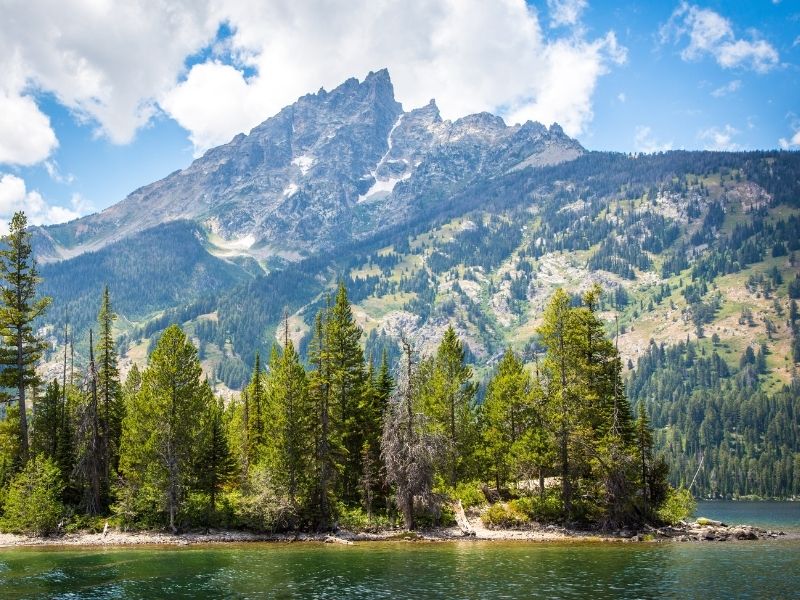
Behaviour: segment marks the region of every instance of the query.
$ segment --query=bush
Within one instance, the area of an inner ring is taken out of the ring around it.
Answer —
[[[468,509],[476,506],[480,506],[486,503],[486,499],[479,482],[459,483],[455,489],[449,494],[457,500],[461,500],[464,509]]]
[[[484,525],[489,528],[499,528],[508,529],[520,527],[526,525],[529,521],[527,515],[517,509],[513,502],[506,505],[498,502],[490,506],[481,516]]]
[[[29,461],[23,470],[12,479],[6,494],[4,505],[4,512],[0,525],[4,531],[34,535],[46,535],[55,531],[64,512],[64,507],[59,498],[64,486],[59,468],[52,460],[41,456],[36,456]]]
[[[529,520],[546,523],[556,522],[560,520],[562,516],[562,505],[560,500],[556,494],[552,493],[547,493],[543,498],[538,496],[527,496],[511,501],[510,505],[514,507],[517,511],[526,515]]]
[[[242,525],[250,529],[258,531],[279,531],[289,529],[296,521],[296,514],[291,505],[285,501],[285,495],[280,492],[273,482],[267,469],[259,465],[251,471],[246,491],[242,493],[240,497],[235,500]]]
[[[342,503],[339,503],[337,508],[338,522],[339,527],[346,530],[356,532],[360,531],[373,530],[377,528],[385,528],[389,526],[388,518],[385,515],[373,513],[372,517],[370,520],[365,510],[360,507],[349,507]]]
[[[668,493],[667,497],[656,513],[659,520],[664,523],[671,524],[675,524],[690,517],[696,509],[696,502],[690,492],[684,488],[675,489],[671,488]]]

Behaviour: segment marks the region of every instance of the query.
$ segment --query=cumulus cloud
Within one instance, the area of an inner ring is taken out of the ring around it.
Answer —
[[[579,20],[588,3],[587,0],[547,0],[547,5],[550,13],[551,23],[552,27],[575,25]]]
[[[0,69],[22,73],[12,84],[0,82],[0,89],[19,100],[29,89],[49,92],[102,135],[117,143],[125,143],[161,109],[187,129],[198,153],[252,127],[308,91],[332,87],[352,76],[363,77],[368,71],[389,67],[398,98],[408,109],[425,104],[433,95],[446,119],[484,110],[499,112],[508,118],[558,121],[571,136],[584,132],[592,117],[592,98],[598,79],[627,55],[612,31],[592,37],[582,30],[571,30],[563,36],[543,33],[538,12],[523,0],[411,0],[401,3],[390,0],[359,0],[333,5],[327,0],[300,2],[293,0],[182,0],[170,3],[97,1],[90,3],[74,0],[60,3],[39,2],[15,3],[0,23]],[[550,19],[561,24],[577,24],[586,0],[550,0]],[[49,145],[41,143],[25,155],[26,164],[40,160],[56,145],[53,136]],[[216,33],[223,24],[229,34],[220,42]],[[31,129],[31,118],[22,121]]]
[[[713,90],[711,93],[712,96],[717,97],[722,97],[735,92],[739,90],[742,84],[741,80],[734,80]]]
[[[4,90],[0,86],[0,163],[26,166],[35,164],[47,158],[58,145],[58,141],[47,116],[41,112],[34,101],[30,96],[21,94],[19,90]]]
[[[11,217],[16,211],[24,211],[30,224],[37,225],[46,225],[69,221],[87,213],[91,208],[78,194],[73,195],[69,208],[48,203],[37,190],[28,190],[25,181],[16,175],[6,173],[0,175],[0,227],[4,232]]]
[[[137,129],[147,123],[157,110],[156,99],[173,87],[187,57],[212,40],[218,26],[210,17],[208,1],[200,0],[178,0],[171,2],[119,2],[100,0],[93,2],[45,2],[39,1],[17,2],[3,10],[3,18],[0,22],[0,70],[16,72],[18,77],[0,83],[7,95],[19,97],[24,89],[32,88],[50,92],[80,118],[96,126],[96,132],[117,143],[129,143]],[[27,131],[35,129],[29,118],[20,123]],[[30,158],[46,156],[39,144],[40,152],[29,152]]]
[[[722,127],[710,127],[699,132],[697,137],[703,142],[706,150],[730,151],[740,149],[740,145],[734,142],[733,138],[741,132],[728,124]]]
[[[388,66],[398,97],[407,109],[422,105],[434,96],[445,119],[481,111],[499,112],[511,122],[533,119],[548,123],[558,121],[569,135],[580,135],[593,117],[592,98],[598,79],[614,65],[626,61],[626,51],[612,31],[592,40],[580,34],[548,40],[542,32],[538,14],[522,0],[500,0],[489,3],[478,0],[412,0],[401,5],[387,0],[352,2],[335,11],[321,9],[317,4],[280,0],[256,5],[246,0],[229,0],[219,7],[218,18],[228,22],[233,31],[226,48],[239,64],[222,64],[215,58],[193,66],[184,80],[162,99],[165,110],[188,130],[198,152],[249,129],[301,95],[322,86],[329,89],[347,78]]]
[[[673,149],[673,141],[666,142],[660,141],[655,138],[651,126],[640,125],[636,127],[634,138],[634,147],[637,152],[651,153],[667,151]]]
[[[787,150],[800,148],[800,120],[795,113],[789,113],[787,116],[790,122],[792,134],[787,137],[783,137],[778,140],[778,144],[781,149]]]
[[[675,9],[668,22],[659,30],[663,44],[671,40],[677,43],[688,39],[688,43],[681,52],[681,56],[685,61],[698,60],[705,56],[712,56],[722,68],[744,68],[763,73],[777,66],[779,62],[779,55],[776,49],[767,41],[753,37],[748,40],[736,37],[731,21],[711,9],[704,9],[684,1]]]

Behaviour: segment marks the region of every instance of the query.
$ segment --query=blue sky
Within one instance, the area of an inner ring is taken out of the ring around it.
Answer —
[[[188,165],[195,156],[266,119],[301,94],[335,86],[349,76],[364,77],[368,71],[388,66],[398,98],[408,110],[435,98],[446,119],[485,109],[500,114],[510,123],[527,120],[557,121],[589,149],[649,152],[672,149],[800,149],[800,3],[795,0],[616,2],[584,0],[441,0],[352,0],[332,10],[328,0],[180,0],[158,6],[143,2],[12,0],[0,22],[0,69],[6,75],[0,83],[0,222],[22,207],[37,224],[59,222],[107,207],[137,188]]]

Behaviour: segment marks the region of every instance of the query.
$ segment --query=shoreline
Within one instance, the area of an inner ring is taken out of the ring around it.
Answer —
[[[28,536],[16,534],[0,534],[0,549],[47,547],[126,547],[149,546],[191,546],[257,543],[324,543],[348,545],[373,542],[414,542],[418,543],[455,542],[567,542],[634,543],[745,541],[778,539],[791,540],[800,539],[800,532],[771,531],[747,525],[727,525],[717,522],[706,524],[688,523],[675,527],[654,528],[648,527],[638,530],[601,531],[568,529],[552,525],[535,526],[528,529],[489,529],[480,524],[474,527],[475,535],[464,535],[459,527],[444,527],[410,532],[402,529],[383,530],[376,532],[356,532],[341,530],[335,533],[258,533],[249,531],[217,529],[192,531],[174,534],[162,531],[124,531],[110,530],[106,533],[80,532],[51,537]]]

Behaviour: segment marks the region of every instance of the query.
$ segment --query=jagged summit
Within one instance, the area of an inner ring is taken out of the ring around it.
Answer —
[[[36,248],[39,260],[46,262],[67,258],[102,247],[163,223],[184,219],[201,225],[213,250],[222,255],[246,253],[262,261],[274,256],[292,259],[372,233],[410,215],[408,209],[422,193],[445,197],[480,179],[531,166],[536,167],[576,158],[584,152],[579,143],[565,135],[557,124],[547,128],[537,123],[509,126],[500,117],[482,112],[452,121],[443,121],[435,101],[406,112],[396,99],[388,69],[371,72],[361,81],[353,77],[331,90],[304,95],[245,134],[237,134],[229,143],[211,149],[186,168],[139,189],[104,211],[67,224],[37,229]]]

